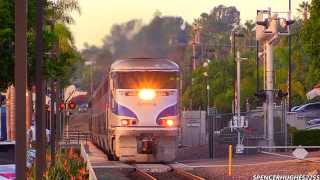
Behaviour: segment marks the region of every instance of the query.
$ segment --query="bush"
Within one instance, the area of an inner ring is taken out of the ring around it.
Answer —
[[[57,154],[56,158],[56,162],[55,166],[51,167],[50,167],[46,170],[44,175],[43,178],[45,180],[52,180],[56,179],[63,180],[84,180],[89,179],[88,171],[86,169],[86,164],[80,156],[78,152],[77,153],[74,149],[70,149],[67,151],[63,151]],[[35,166],[33,164],[33,166],[28,172],[28,179],[30,180],[34,179],[35,170]]]
[[[316,129],[312,130],[301,130],[294,132],[293,144],[296,145],[313,146],[320,146],[320,129]]]

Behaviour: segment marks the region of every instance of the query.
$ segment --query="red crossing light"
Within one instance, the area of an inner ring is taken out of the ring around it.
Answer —
[[[71,109],[75,109],[76,105],[74,102],[70,101],[68,104],[68,108]]]
[[[59,109],[62,110],[66,109],[65,108],[65,103],[63,102],[62,101],[59,105]]]

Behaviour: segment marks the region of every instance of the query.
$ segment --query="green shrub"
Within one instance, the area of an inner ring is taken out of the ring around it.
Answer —
[[[293,143],[295,145],[313,146],[320,146],[320,129],[316,129],[312,130],[301,130],[294,132]]]
[[[59,152],[56,156],[56,161],[55,166],[49,167],[45,172],[42,180],[85,180],[89,178],[88,173],[86,169],[86,164],[80,156],[80,153],[74,150],[74,149],[70,149],[68,150]],[[32,168],[28,170],[28,180],[34,180],[35,168],[34,164]],[[48,156],[47,158],[49,160],[50,160]]]

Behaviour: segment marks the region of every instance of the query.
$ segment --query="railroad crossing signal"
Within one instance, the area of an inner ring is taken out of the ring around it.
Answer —
[[[76,104],[74,102],[70,101],[68,104],[68,108],[73,110],[74,108],[75,110]]]
[[[66,109],[65,108],[65,103],[63,102],[62,101],[59,105],[59,109],[62,110]]]
[[[72,110],[76,108],[76,104],[72,101],[69,101],[71,102],[67,102],[69,103],[67,104],[63,102],[62,101],[59,105],[59,109],[61,110],[65,110],[67,108]]]

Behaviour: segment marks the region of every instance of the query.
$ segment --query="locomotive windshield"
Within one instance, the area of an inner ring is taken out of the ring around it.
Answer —
[[[176,72],[151,71],[147,72],[145,71],[141,72],[139,71],[135,71],[137,72],[117,72],[113,74],[113,78],[115,83],[115,88],[120,89],[139,89],[143,88],[162,89],[177,89],[179,83],[178,78],[178,73]]]

